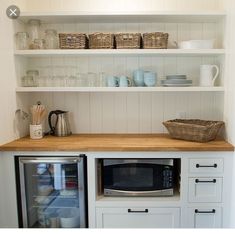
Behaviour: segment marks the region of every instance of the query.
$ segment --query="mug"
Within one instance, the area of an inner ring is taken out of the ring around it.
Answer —
[[[120,76],[119,80],[118,81],[119,87],[130,87],[131,86],[131,82],[130,78],[129,78],[126,76]]]
[[[136,70],[133,72],[134,82],[136,86],[143,87],[144,85],[144,71],[140,69],[139,69],[137,70]]]
[[[42,124],[41,126],[41,124],[39,125],[30,125],[30,138],[33,139],[39,139],[43,138]]]
[[[219,69],[217,65],[201,65],[200,68],[200,86],[208,86],[206,87],[211,86],[209,87],[214,86],[215,81],[219,74]],[[213,71],[215,68],[215,75],[213,75]]]
[[[108,87],[118,87],[118,80],[120,80],[116,77],[114,76],[110,76],[106,78],[106,83]]]
[[[144,74],[144,84],[149,87],[153,87],[157,84],[156,83],[157,76],[155,72],[147,71],[145,71]]]

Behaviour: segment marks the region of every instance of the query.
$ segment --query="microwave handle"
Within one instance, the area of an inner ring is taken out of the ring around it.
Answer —
[[[140,210],[136,210],[128,209],[128,213],[148,213],[148,209]]]

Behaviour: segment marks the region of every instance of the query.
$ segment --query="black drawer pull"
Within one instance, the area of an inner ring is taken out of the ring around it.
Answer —
[[[216,211],[217,210],[213,209],[210,211],[200,211],[197,209],[195,209],[195,213],[208,214],[212,213],[216,213]]]
[[[214,179],[210,181],[205,181],[197,179],[195,179],[195,183],[216,183],[216,179]]]
[[[204,165],[196,164],[196,168],[217,168],[217,164],[211,165]]]
[[[148,213],[148,209],[140,210],[134,210],[128,209],[128,213]]]

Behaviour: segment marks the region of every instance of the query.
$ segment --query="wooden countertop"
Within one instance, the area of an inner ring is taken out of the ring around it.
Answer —
[[[234,151],[234,146],[230,144],[223,140],[217,140],[206,143],[199,143],[173,139],[167,134],[142,134],[138,135],[134,134],[127,134],[123,135],[117,134],[106,134],[102,135],[98,134],[85,135],[72,135],[68,137],[61,137],[47,136],[40,140],[33,140],[28,137],[22,138],[18,140],[11,142],[0,147],[0,151],[81,151],[85,152],[92,151],[161,151]]]

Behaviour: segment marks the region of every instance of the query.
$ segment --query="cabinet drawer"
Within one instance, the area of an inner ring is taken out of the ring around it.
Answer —
[[[221,202],[222,192],[222,178],[217,178],[211,177],[207,178],[203,177],[204,178],[189,178],[189,202]]]
[[[221,207],[195,207],[193,208],[188,208],[187,216],[188,222],[188,228],[221,228],[222,224],[222,216]]]
[[[211,158],[209,159],[190,159],[189,162],[189,172],[192,173],[222,173],[223,171],[223,159]]]
[[[180,208],[97,208],[96,210],[97,228],[178,228],[180,223]]]

